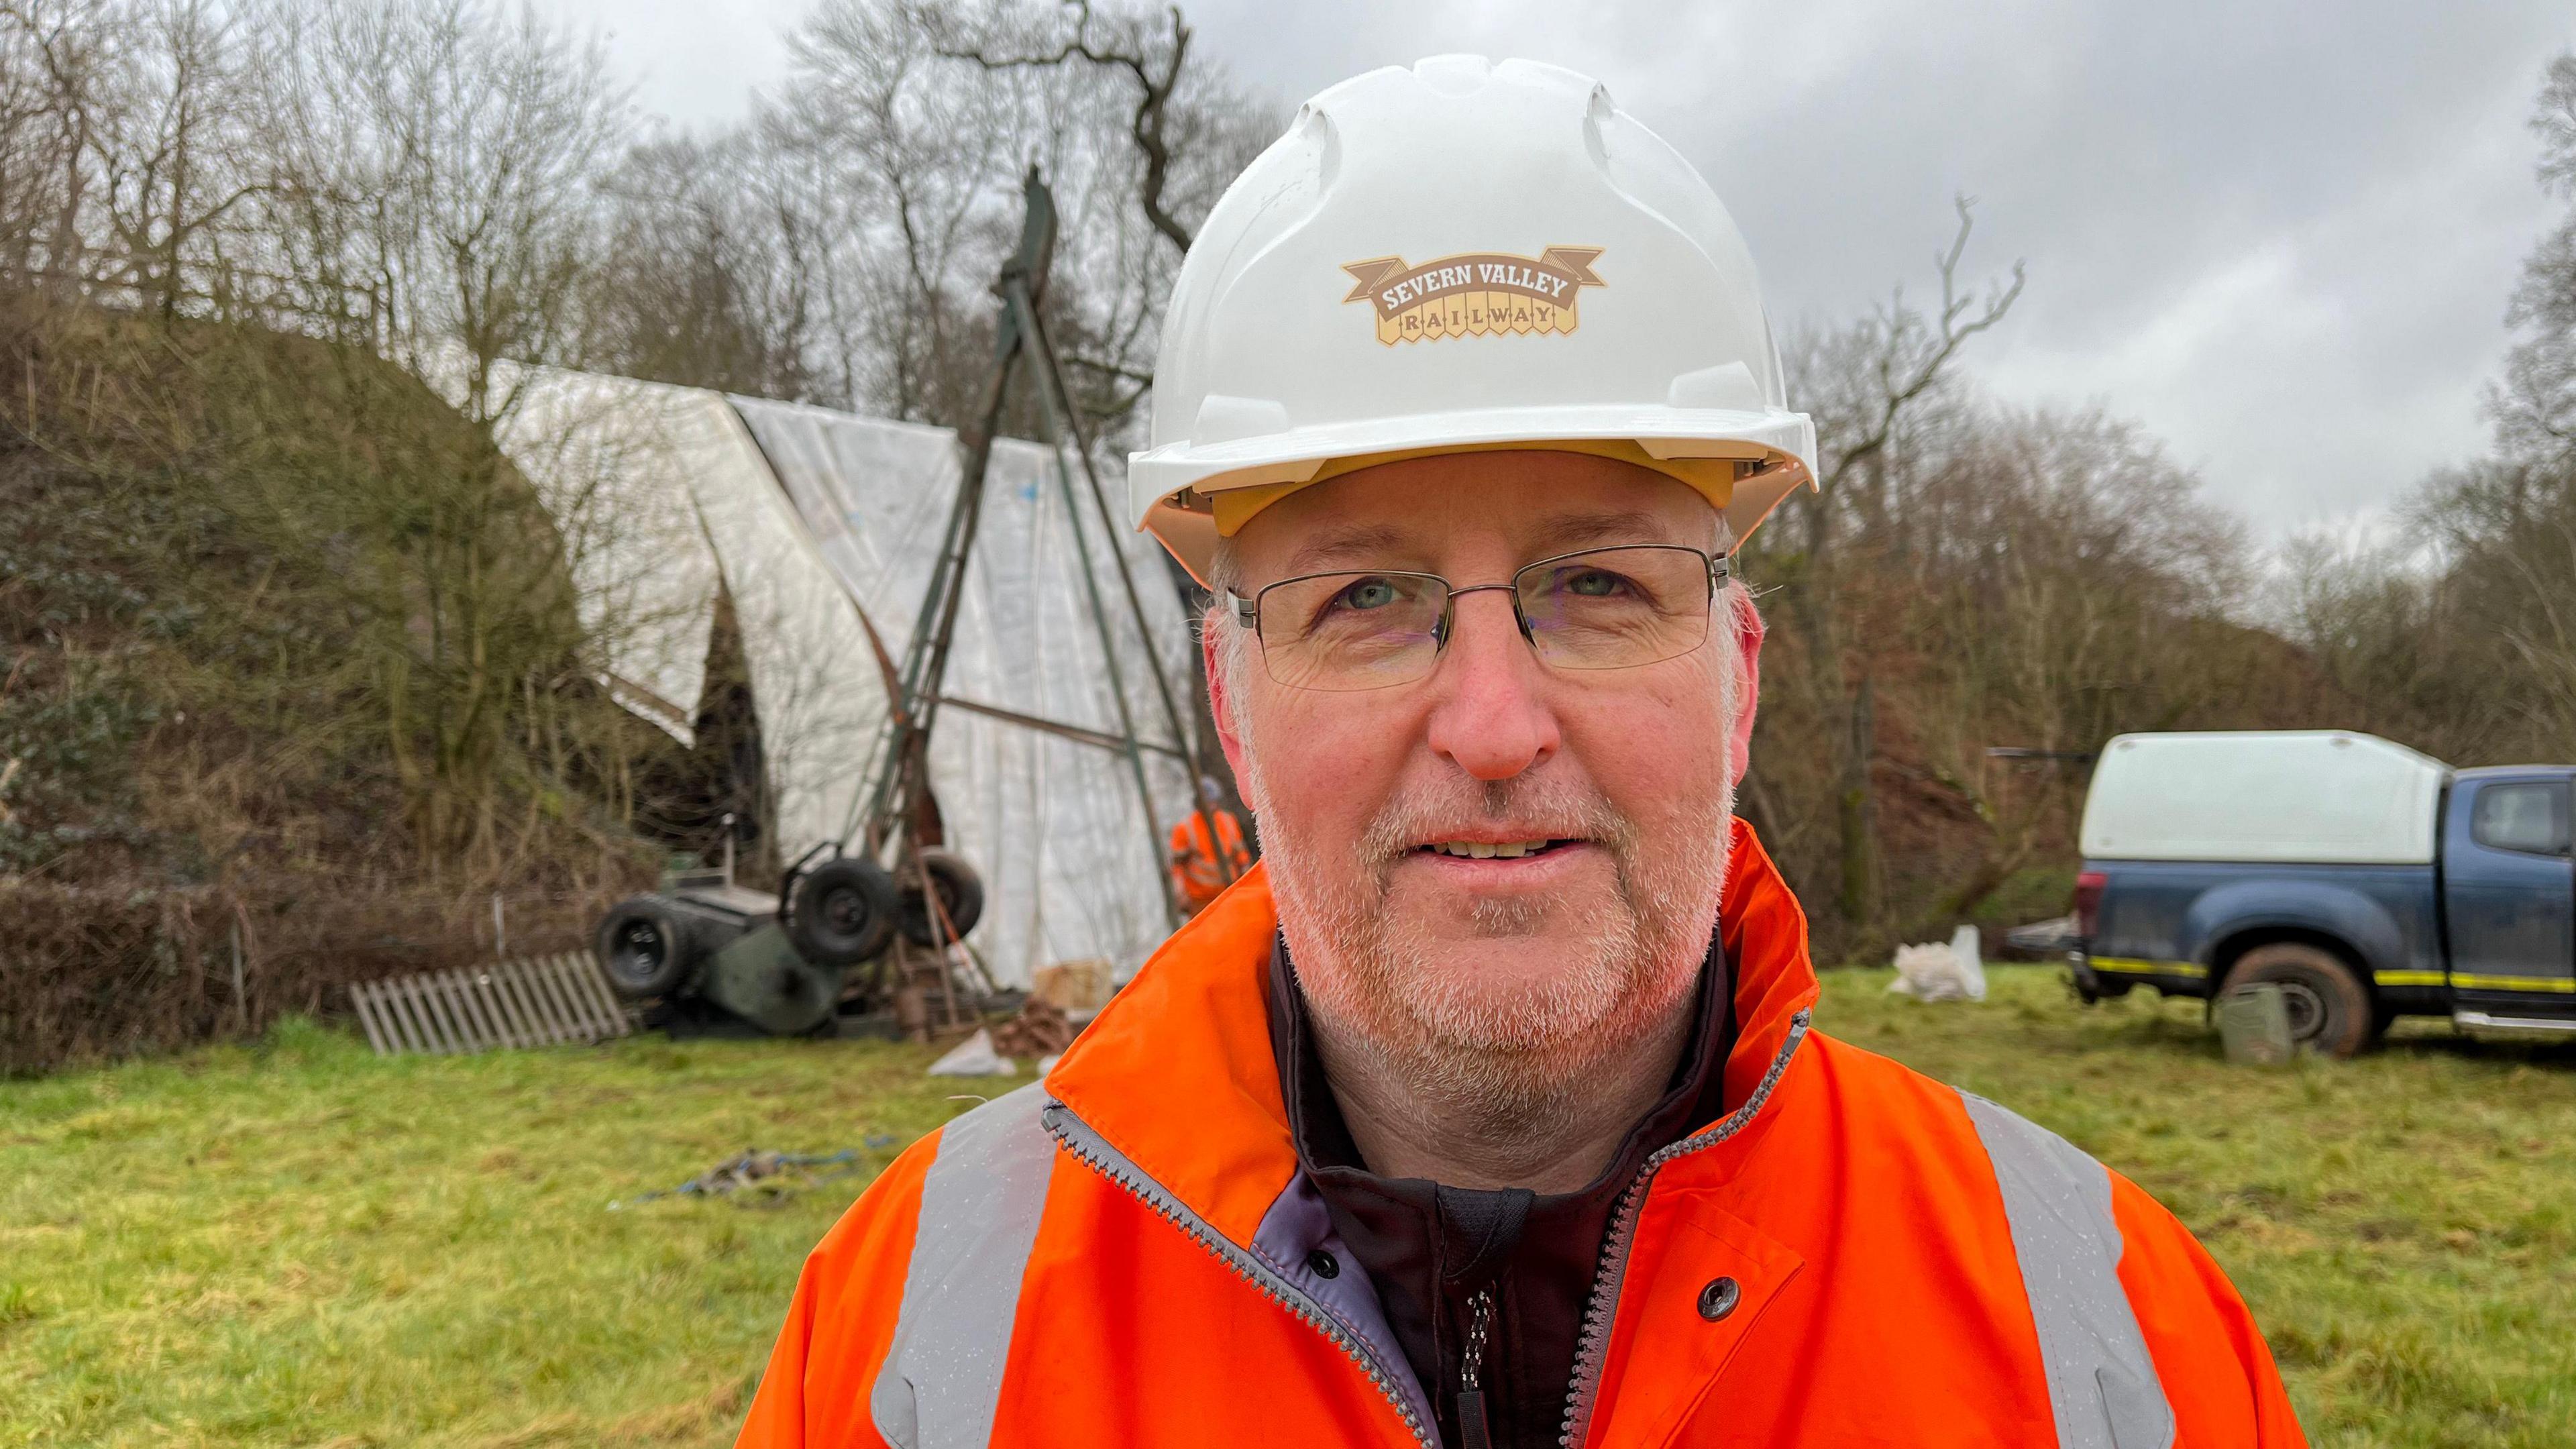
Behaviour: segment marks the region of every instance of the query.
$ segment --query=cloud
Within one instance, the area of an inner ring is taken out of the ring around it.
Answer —
[[[2483,0],[2473,7],[2365,0],[2332,5],[2224,0],[1923,6],[1891,0],[1705,4],[1437,0],[1395,7],[1358,0],[1201,0],[1186,6],[1203,52],[1289,104],[1356,71],[1447,50],[1526,55],[1590,72],[1702,168],[1744,227],[1781,317],[1832,319],[1870,305],[1902,280],[1921,293],[1959,191],[1982,198],[1972,268],[2029,258],[2031,286],[2008,324],[1976,345],[1971,370],[2012,400],[2098,401],[2146,423],[2265,531],[2375,514],[2425,473],[2484,444],[2476,398],[2507,345],[2502,310],[2520,260],[2548,218],[2523,122],[2545,61],[2576,42],[2576,19],[2561,0]],[[644,74],[643,104],[685,121],[719,120],[786,65],[774,32],[800,8],[787,0],[728,10],[656,0],[589,7],[551,0],[560,13],[609,27],[621,63]]]

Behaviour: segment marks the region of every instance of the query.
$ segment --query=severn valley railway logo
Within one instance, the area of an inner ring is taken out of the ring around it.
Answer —
[[[1399,256],[1345,264],[1343,269],[1358,280],[1344,303],[1367,301],[1375,310],[1378,339],[1386,345],[1459,336],[1511,333],[1570,333],[1577,329],[1579,288],[1606,285],[1590,268],[1603,248],[1551,247],[1535,258],[1504,254],[1458,254],[1409,268]]]

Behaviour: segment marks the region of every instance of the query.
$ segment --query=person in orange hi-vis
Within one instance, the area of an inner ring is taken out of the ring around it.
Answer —
[[[1362,75],[1316,96],[1216,202],[1176,278],[1156,370],[1149,447],[1129,460],[1130,514],[1216,596],[1200,636],[1218,735],[1258,826],[1264,858],[1171,936],[1038,1081],[961,1113],[896,1159],[810,1254],[740,1438],[751,1449],[1273,1445],[1453,1449],[1866,1446],[1948,1449],[2293,1449],[2306,1443],[2261,1331],[2218,1264],[2147,1190],[2015,1112],[1828,1035],[1801,907],[1733,803],[1754,733],[1763,625],[1733,556],[1776,503],[1813,479],[1814,427],[1791,409],[1747,248],[1705,180],[1591,80],[1554,65],[1449,55]]]
[[[1172,886],[1184,916],[1194,916],[1251,868],[1252,863],[1241,825],[1233,813],[1221,807],[1222,789],[1213,779],[1200,780],[1201,808],[1173,827],[1170,836],[1170,871]]]

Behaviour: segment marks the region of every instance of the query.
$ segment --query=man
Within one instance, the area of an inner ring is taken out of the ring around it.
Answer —
[[[1140,520],[1221,596],[1205,636],[1216,718],[1264,841],[1265,861],[1164,946],[1040,1082],[965,1114],[900,1158],[813,1254],[744,1433],[745,1444],[2022,1445],[2118,1449],[2303,1443],[2264,1343],[2217,1267],[2147,1195],[2032,1124],[1811,1029],[1817,990],[1798,907],[1731,805],[1757,706],[1760,624],[1726,555],[1809,470],[1811,428],[1784,407],[1778,364],[1744,247],[1706,184],[1588,80],[1548,66],[1450,56],[1363,76],[1319,95],[1215,207],[1175,286],[1157,376],[1152,443],[1129,470]]]
[[[1223,789],[1212,777],[1199,780],[1200,808],[1171,829],[1169,845],[1169,871],[1174,897],[1185,917],[1194,917],[1248,870],[1252,863],[1242,828],[1234,813],[1222,807]]]

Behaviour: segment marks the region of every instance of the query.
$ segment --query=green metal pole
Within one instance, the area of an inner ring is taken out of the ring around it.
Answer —
[[[1061,400],[1064,420],[1084,472],[1094,512],[1107,539],[1169,728],[1190,774],[1191,809],[1204,812],[1210,808],[1200,797],[1202,781],[1208,778],[1197,749],[1197,730],[1184,725],[1173,688],[1154,647],[1152,634],[1125,551],[1115,545],[1119,531],[1108,510],[1103,489],[1090,450],[1090,441],[1063,381],[1063,375],[1042,320],[1032,309],[1023,327],[1056,397]],[[1214,814],[1206,814],[1212,850],[1221,879],[1231,885],[1237,875],[1219,834]]]
[[[1149,833],[1149,855],[1169,926],[1177,930],[1181,920],[1170,890],[1163,886],[1163,841],[1118,660],[1117,645],[1104,608],[1069,469],[1065,463],[1056,402],[1044,377],[1032,377],[1052,442],[1050,449],[1076,547],[1088,608],[1101,643],[1127,757]],[[1006,280],[1006,294],[1024,335],[1029,335],[1035,311],[1023,280],[1016,277]],[[1023,350],[1020,361],[1034,371],[1042,370],[1036,354]],[[1108,542],[1115,553],[1114,534]],[[1144,640],[1149,654],[1152,640]]]

